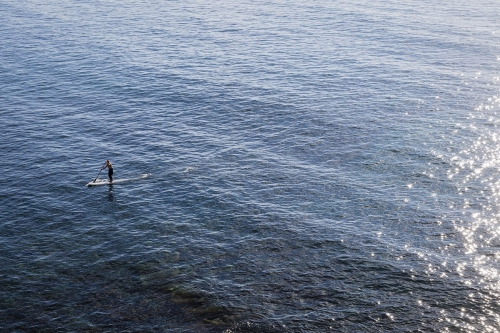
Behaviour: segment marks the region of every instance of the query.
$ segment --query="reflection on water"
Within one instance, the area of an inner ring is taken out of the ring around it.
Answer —
[[[113,191],[113,185],[109,185],[109,187],[107,199],[109,202],[113,202],[116,201]]]

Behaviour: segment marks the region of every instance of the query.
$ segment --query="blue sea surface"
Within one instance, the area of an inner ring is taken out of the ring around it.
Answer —
[[[500,332],[500,7],[497,0],[455,1],[451,2],[358,0],[346,1],[235,1],[0,0],[0,332]],[[107,158],[113,163],[115,180],[132,179],[109,186],[85,187],[89,181],[107,179],[107,170],[99,171]]]

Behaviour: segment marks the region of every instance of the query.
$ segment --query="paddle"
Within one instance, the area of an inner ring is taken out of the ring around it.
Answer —
[[[97,179],[100,173],[104,168],[105,163],[106,164],[105,162],[102,168],[101,168],[98,174],[94,180],[93,182],[94,184]]]

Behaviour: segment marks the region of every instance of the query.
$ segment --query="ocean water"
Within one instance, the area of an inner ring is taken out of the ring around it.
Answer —
[[[0,0],[0,332],[500,332],[500,4],[493,0],[440,2],[363,0],[343,1],[235,1]],[[135,179],[111,186],[85,187],[90,180],[106,178],[106,171],[98,173],[106,158],[113,162],[115,179]]]

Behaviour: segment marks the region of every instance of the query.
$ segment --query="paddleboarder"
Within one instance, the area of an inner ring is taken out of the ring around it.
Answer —
[[[101,170],[108,168],[108,172],[109,182],[112,183],[113,179],[112,177],[113,173],[113,167],[110,161],[108,160],[106,160],[105,164],[102,168]]]

